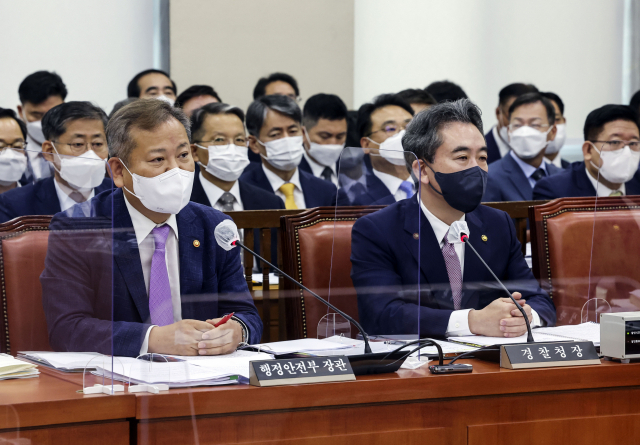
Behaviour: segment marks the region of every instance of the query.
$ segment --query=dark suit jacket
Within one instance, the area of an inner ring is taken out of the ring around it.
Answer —
[[[313,175],[313,172],[309,163],[306,158],[304,155],[298,167],[301,171],[304,171],[312,175]],[[339,175],[340,171],[340,170],[339,164],[338,161],[334,167],[335,172]],[[324,178],[320,178],[318,179],[323,179],[324,181]]]
[[[101,193],[91,201],[93,217],[71,219],[61,212],[53,218],[50,227],[49,245],[45,262],[45,269],[41,275],[42,295],[51,346],[55,351],[90,351],[121,356],[137,356],[150,324],[149,301],[145,286],[137,241],[121,189]],[[249,327],[251,343],[259,342],[262,334],[262,323],[248,290],[242,271],[238,248],[227,252],[216,244],[213,229],[228,216],[211,208],[190,202],[177,216],[179,240],[180,286],[182,305],[182,318],[204,320],[233,312]]]
[[[239,180],[240,197],[243,204],[244,210],[260,210],[281,209],[285,209],[284,202],[279,197],[274,194]],[[209,200],[202,185],[199,171],[197,168],[190,200],[199,204],[212,207],[212,205]]]
[[[422,337],[445,336],[450,316],[454,308],[446,266],[439,244],[427,219],[421,211],[415,196],[358,219],[352,230],[351,276],[357,291],[360,322],[369,334],[415,334],[419,332]],[[476,210],[466,215],[471,242],[481,256],[511,292],[519,291],[530,305],[548,325],[554,325],[556,320],[555,308],[547,294],[539,287],[523,257],[512,220],[505,212],[480,205]],[[495,299],[504,297],[504,293],[488,271],[469,247],[465,245],[462,308],[482,309]],[[421,284],[419,300],[417,289],[418,276]],[[486,234],[487,242],[480,240]],[[414,236],[419,233],[420,242]]]
[[[568,161],[564,159],[561,159],[561,165],[563,169],[566,169],[570,167],[571,165],[572,164]]]
[[[371,171],[367,171],[366,176],[366,192],[358,196],[354,200],[353,205],[373,205],[373,203],[384,199],[390,203],[396,202],[394,197],[384,183]]]
[[[20,216],[31,215],[53,215],[61,211],[60,204],[55,188],[54,181],[54,177],[49,177],[32,184],[10,190],[5,193],[0,195],[0,223],[8,221]],[[105,178],[101,185],[95,188],[95,195],[107,190],[111,190],[113,184],[110,178]]]
[[[484,202],[517,201],[528,201],[532,200],[533,194],[533,189],[523,171],[510,154],[490,165],[486,189],[483,199]],[[546,164],[547,174],[552,176],[564,171],[553,165]]]
[[[547,200],[565,197],[591,197],[596,195],[596,191],[588,177],[584,162],[573,162],[569,168],[554,176],[542,179],[538,182],[533,190],[533,199],[540,200]],[[625,184],[626,195],[640,195],[640,180],[638,173],[632,179]]]
[[[336,201],[337,189],[334,184],[314,176],[304,171],[299,170],[300,181],[305,201],[306,207],[311,208],[323,206],[336,206]],[[244,172],[239,180],[272,193],[275,193],[266,175],[263,170],[262,166],[257,166],[252,169],[250,165]]]
[[[498,146],[492,131],[494,127],[492,127],[485,136],[486,143],[488,155],[487,162],[490,164],[501,159],[502,157]]]

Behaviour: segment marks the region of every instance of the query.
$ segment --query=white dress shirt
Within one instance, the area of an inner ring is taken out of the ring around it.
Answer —
[[[26,148],[28,161],[27,176],[31,183],[48,177],[53,176],[53,169],[52,164],[43,157],[41,145],[28,135],[27,136],[27,146]]]
[[[524,174],[527,178],[532,188],[535,187],[536,181],[532,176],[539,168],[545,171],[545,172],[548,177],[548,170],[546,166],[547,164],[546,162],[542,162],[538,168],[534,167],[528,164],[521,159],[512,151],[509,153],[519,166]]]
[[[473,335],[469,328],[468,316],[471,309],[462,309],[453,311],[450,317],[445,335],[448,337]],[[445,237],[450,227],[430,212],[422,202],[420,202],[421,208],[424,215],[430,224],[438,241],[440,249],[444,248]],[[462,277],[464,277],[464,271],[465,247],[463,243],[459,242],[453,244],[460,263]],[[539,315],[532,309],[533,320],[531,327],[536,327],[541,325]],[[459,221],[465,221],[466,215],[463,214]]]
[[[324,180],[322,174],[324,170],[327,166],[322,165],[318,163],[311,159],[306,150],[305,149],[304,156],[308,163],[311,169],[314,176]],[[331,170],[331,180],[334,184],[334,185],[338,186],[338,177],[335,170],[335,165],[327,167]]]
[[[614,191],[595,179],[585,167],[586,174],[593,186],[596,191],[598,197],[608,197]],[[626,195],[626,188],[624,183],[622,183],[619,189],[623,196]]]
[[[395,176],[372,169],[373,174],[379,179],[380,179],[394,197],[396,201],[398,201],[409,198],[404,191],[400,189],[400,185],[405,181]],[[410,182],[413,186],[413,190],[415,193],[415,186],[410,176],[406,181]]]
[[[492,128],[492,132],[502,158],[503,157],[511,150],[511,148],[506,141],[505,141],[500,137],[497,125],[496,125]]]
[[[306,204],[299,177],[299,171],[298,167],[289,181],[285,181],[276,174],[262,165],[262,168],[272,188],[277,196],[281,198],[285,202],[287,197],[278,189],[287,182],[294,184],[294,200],[298,209],[306,209]]]
[[[54,177],[54,184],[57,196],[60,204],[61,212],[65,212],[72,207],[79,203],[71,198],[61,187],[58,182]],[[87,199],[88,202],[95,194],[95,190],[92,190]]]
[[[171,215],[166,222],[160,224],[156,224],[152,221],[143,215],[130,204],[125,193],[125,203],[132,221],[139,250],[141,264],[146,291],[148,297],[152,258],[155,248],[155,240],[153,234],[151,233],[154,228],[167,224],[172,229],[168,235],[165,247],[165,259],[167,267],[171,294],[174,323],[182,320],[181,313],[180,278],[178,234],[176,215]],[[150,331],[156,325],[149,327],[139,354],[146,354],[148,350],[148,342]]]
[[[224,210],[218,201],[225,191],[220,188],[208,180],[202,175],[200,175],[200,181],[205,192],[213,208],[222,211]],[[229,191],[234,196],[235,200],[233,204],[233,211],[240,211],[244,210],[240,194],[239,184],[237,179]]]

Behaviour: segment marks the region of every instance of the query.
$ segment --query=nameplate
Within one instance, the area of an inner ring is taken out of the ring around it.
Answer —
[[[568,341],[566,342],[529,343],[509,345],[501,345],[500,367],[511,369],[520,369],[550,367],[588,365],[597,365],[602,364],[592,342],[586,341]]]
[[[257,361],[250,362],[250,385],[261,387],[326,382],[349,381],[356,380],[348,358],[341,356],[326,357],[300,358],[279,360]]]

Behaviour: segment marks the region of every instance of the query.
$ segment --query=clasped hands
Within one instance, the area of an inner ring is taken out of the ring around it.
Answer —
[[[198,355],[217,355],[228,354],[236,350],[242,339],[242,326],[236,320],[230,320],[217,328],[213,325],[222,319],[217,318],[204,321],[190,319],[184,320],[162,327],[157,326],[152,328],[149,335],[148,352],[165,354],[189,356]]]
[[[468,317],[470,331],[474,334],[495,337],[519,337],[527,332],[525,320],[520,312],[511,299],[507,298],[498,298],[481,310],[471,310]],[[530,322],[533,320],[531,308],[522,297],[519,292],[514,292],[512,295],[525,311]]]

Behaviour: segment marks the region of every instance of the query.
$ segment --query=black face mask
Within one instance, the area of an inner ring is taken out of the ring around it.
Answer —
[[[430,182],[429,184],[434,191],[442,196],[451,207],[464,213],[468,213],[474,210],[480,205],[486,186],[488,173],[478,166],[464,170],[447,174],[434,171],[431,167],[427,165],[434,173],[436,179],[440,187],[441,191],[436,190]]]

